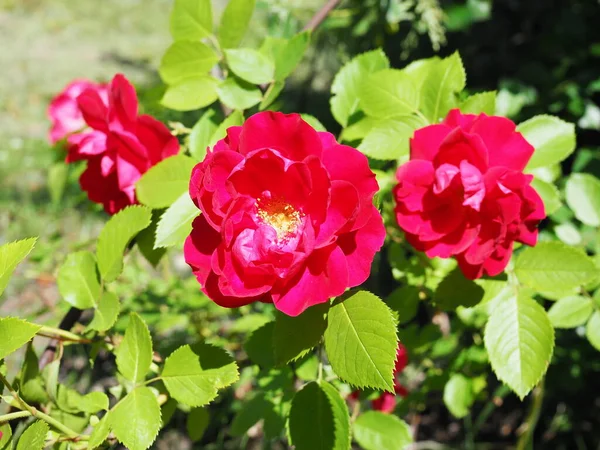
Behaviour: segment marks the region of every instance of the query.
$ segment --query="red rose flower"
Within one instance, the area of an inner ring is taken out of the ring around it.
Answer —
[[[205,293],[220,306],[237,307],[257,301],[273,302],[278,310],[292,316],[302,313],[307,307],[324,302],[365,281],[369,275],[371,262],[384,241],[385,233],[381,216],[371,202],[378,187],[374,174],[369,168],[367,158],[355,149],[338,143],[331,134],[316,131],[297,114],[263,112],[250,117],[242,127],[232,127],[227,130],[227,137],[217,143],[202,162],[193,169],[190,184],[190,197],[203,213],[193,222],[193,229],[184,246],[185,259],[192,268]]]
[[[77,98],[84,90],[91,89],[96,91],[104,103],[108,105],[108,86],[105,84],[97,84],[87,80],[75,80],[68,85],[65,89],[52,100],[48,108],[47,113],[52,122],[52,126],[49,135],[49,141],[53,144],[63,139],[72,133],[82,130],[86,125],[81,112],[77,103]]]
[[[408,242],[428,256],[446,258],[455,256],[464,275],[472,280],[481,277],[484,272],[491,276],[501,273],[510,259],[515,241],[534,246],[537,240],[537,224],[545,217],[544,206],[540,197],[530,185],[533,176],[522,173],[535,149],[515,129],[515,124],[507,118],[484,115],[461,114],[458,110],[452,110],[441,124],[431,125],[416,131],[410,143],[411,160],[397,170],[398,185],[393,189],[397,205],[395,210],[398,223],[405,232]]]
[[[113,214],[127,206],[136,203],[135,184],[148,169],[164,159],[179,152],[179,143],[165,125],[148,115],[138,115],[138,103],[135,90],[125,77],[119,74],[114,77],[108,88],[108,102],[104,101],[100,93],[95,89],[86,89],[77,98],[77,104],[90,130],[68,136],[68,151],[67,162],[87,159],[87,167],[80,179],[80,185],[92,201],[102,204],[108,213]]]

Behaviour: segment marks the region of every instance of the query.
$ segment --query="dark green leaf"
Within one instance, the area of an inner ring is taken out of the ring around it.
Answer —
[[[207,410],[203,408],[193,408],[187,416],[186,427],[188,435],[193,442],[197,442],[201,440],[208,425],[210,420],[209,414]]]
[[[291,317],[282,313],[277,313],[273,333],[272,342],[274,346],[275,360],[276,364],[284,364],[302,357],[319,343],[327,326],[327,322],[325,316],[329,306],[328,302],[323,304],[312,306],[296,317]]]
[[[250,359],[257,364],[264,368],[268,368],[274,366],[275,362],[274,347],[274,336],[275,322],[269,322],[254,331],[248,338],[244,346],[244,348]]]
[[[331,450],[336,449],[335,443],[335,422],[334,418],[333,407],[327,395],[317,382],[311,382],[303,387],[294,397],[289,416],[288,426],[290,441],[296,450]]]
[[[441,281],[436,290],[433,299],[436,305],[444,311],[454,311],[458,306],[471,307],[476,305],[483,299],[484,291],[481,287],[471,280],[467,279],[462,273],[460,269],[456,268],[451,272]]]

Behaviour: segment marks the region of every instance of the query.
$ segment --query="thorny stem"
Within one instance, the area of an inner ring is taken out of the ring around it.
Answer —
[[[43,325],[37,334],[45,337],[54,338],[59,340],[75,342],[84,343],[89,343],[93,342],[89,339],[83,338],[81,336],[59,328],[44,326]]]
[[[28,411],[18,411],[20,412],[11,413],[4,415],[0,415],[0,424],[2,424],[16,419],[23,418],[31,416],[31,413]]]

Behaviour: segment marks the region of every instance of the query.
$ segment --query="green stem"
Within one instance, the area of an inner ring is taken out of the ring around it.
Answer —
[[[477,417],[475,421],[473,430],[474,436],[478,436],[477,435],[480,429],[489,417],[498,406],[497,401],[502,399],[511,392],[509,388],[505,385],[500,385],[494,392],[491,399],[488,402]]]
[[[22,400],[9,381],[0,372],[0,382],[8,389],[10,393],[17,402],[21,404],[22,408],[34,416],[36,411],[35,409]]]
[[[532,399],[528,414],[524,423],[521,425],[522,433],[517,442],[516,450],[526,450],[532,448],[533,436],[535,429],[541,413],[544,395],[544,385],[545,379],[543,378],[534,389],[532,393]]]
[[[322,345],[319,346],[318,355],[319,364],[318,367],[318,382],[320,383],[323,379],[323,363],[322,359],[323,347]]]
[[[62,338],[62,340],[84,343],[90,343],[91,341],[78,335],[62,329],[53,327],[46,326],[42,326],[38,332],[38,334],[54,337]]]
[[[470,412],[464,419],[465,429],[465,446],[467,450],[475,450],[475,443],[473,430],[473,426],[471,414]]]
[[[28,411],[18,411],[20,412],[11,413],[4,415],[0,415],[0,424],[8,422],[12,420],[18,419],[21,418],[30,417],[32,414]]]
[[[161,379],[160,375],[159,377],[155,377],[144,382],[142,385],[145,386],[157,381],[161,380]]]
[[[60,422],[46,414],[36,410],[36,414],[34,416],[46,422],[70,438],[77,439],[81,438],[79,434]]]

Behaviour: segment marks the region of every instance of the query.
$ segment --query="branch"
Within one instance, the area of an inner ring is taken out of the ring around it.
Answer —
[[[61,321],[58,328],[62,330],[70,330],[75,324],[81,316],[83,311],[76,308],[72,307]],[[48,345],[40,358],[39,363],[39,369],[41,370],[47,365],[54,360],[54,358],[59,340],[54,338]]]
[[[325,19],[329,14],[340,2],[340,0],[329,0],[311,19],[305,26],[302,31],[314,31]]]

